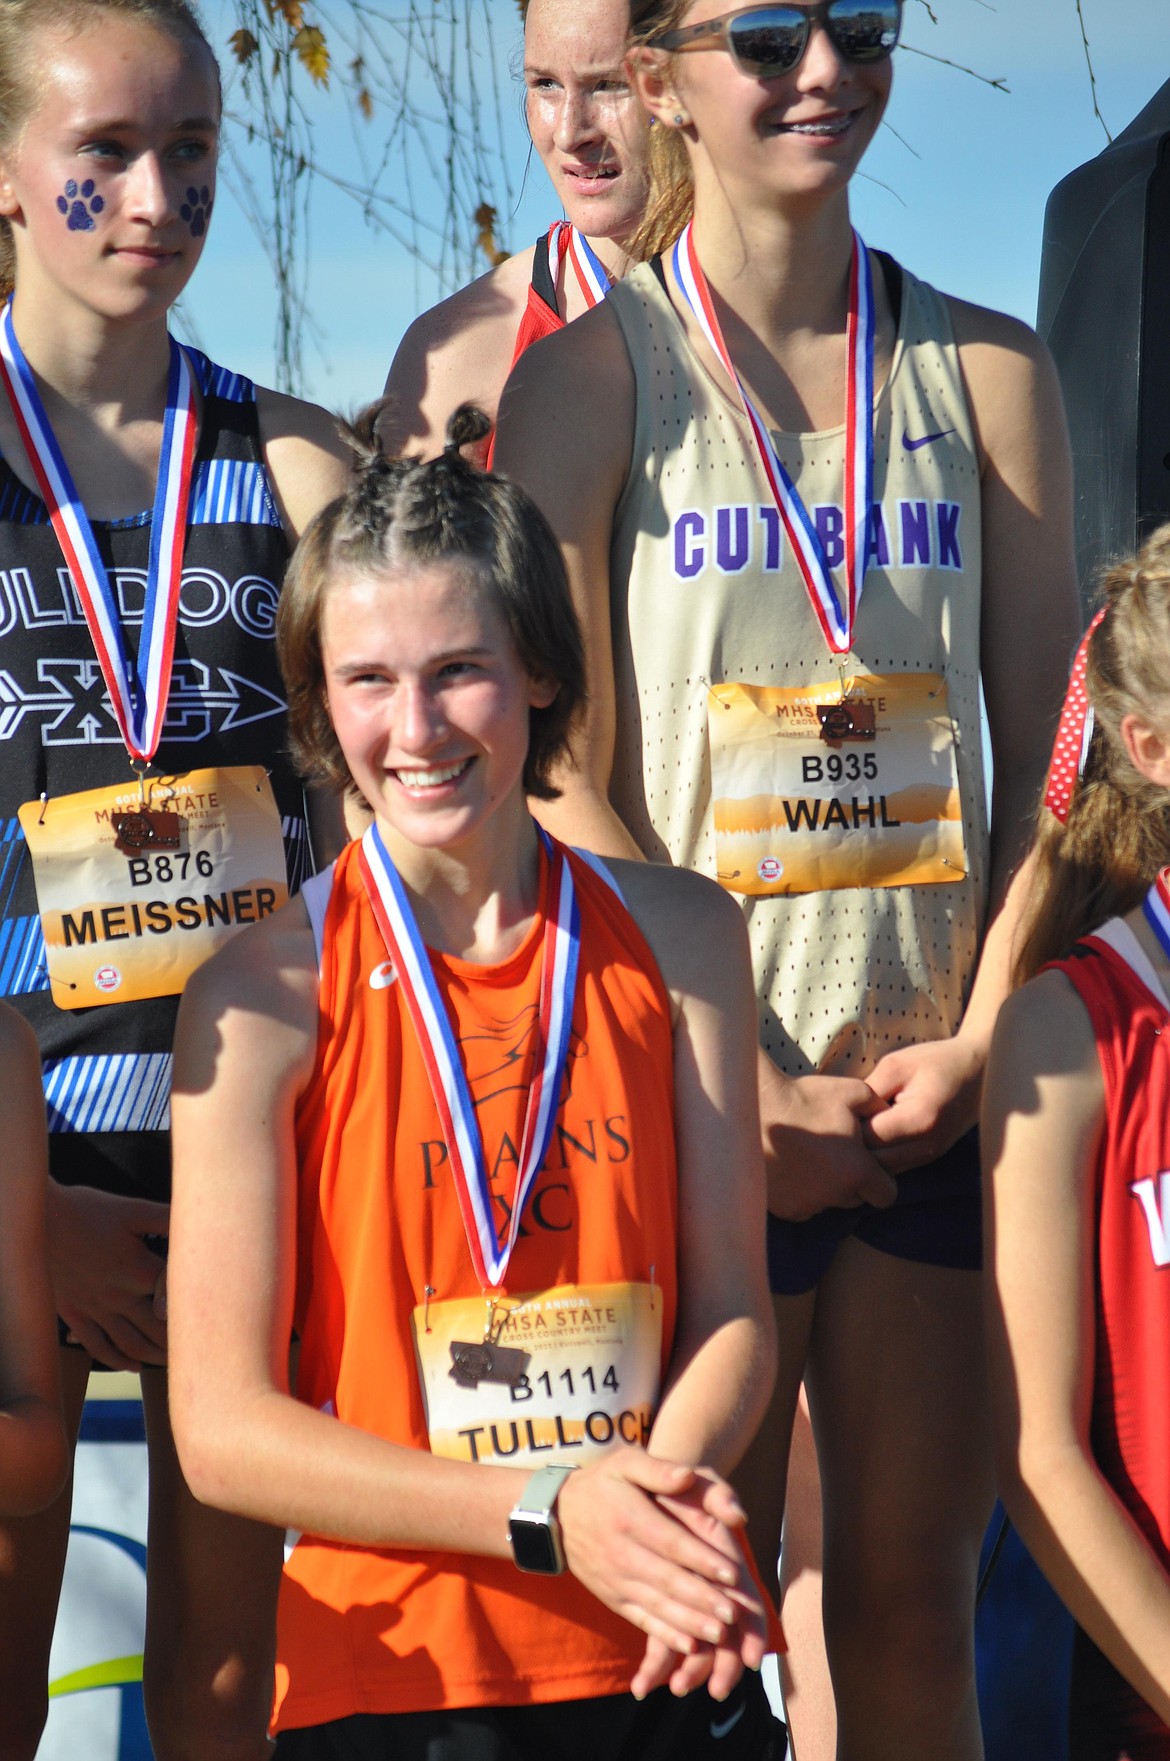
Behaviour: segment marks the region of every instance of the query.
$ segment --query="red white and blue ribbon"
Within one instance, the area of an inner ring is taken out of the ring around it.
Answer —
[[[1044,805],[1063,825],[1067,822],[1074,790],[1084,770],[1094,725],[1094,712],[1088,696],[1086,681],[1088,652],[1091,638],[1104,617],[1107,607],[1102,607],[1092,619],[1075,655],[1055,740],[1044,797]]]
[[[845,434],[844,527],[845,534],[844,595],[839,592],[817,529],[801,496],[778,455],[768,429],[752,403],[732,361],[696,249],[692,224],[688,224],[673,248],[674,274],[709,344],[737,388],[756,442],[759,458],[823,634],[832,653],[849,653],[865,578],[874,482],[874,442],[873,427],[876,318],[872,269],[868,251],[854,231],[847,330],[847,380]]]
[[[567,255],[588,309],[600,303],[608,295],[612,284],[607,271],[583,234],[574,226],[567,222],[556,222],[549,228],[548,243],[550,277],[555,286],[558,280],[561,266]]]
[[[167,398],[152,520],[142,626],[136,666],[128,654],[119,607],[88,517],[44,409],[31,369],[16,338],[11,300],[0,318],[0,374],[24,447],[80,601],[122,737],[133,760],[148,764],[159,745],[170,686],[190,487],[197,433],[192,371],[185,353],[171,337]]]
[[[374,824],[364,834],[359,855],[360,872],[420,1046],[440,1122],[476,1276],[482,1289],[498,1289],[503,1283],[520,1228],[524,1208],[551,1139],[568,1053],[579,956],[579,912],[569,864],[562,849],[540,832],[550,866],[549,893],[551,908],[546,916],[541,964],[536,1062],[529,1091],[507,1232],[502,1240],[496,1228],[481,1131],[452,1025],[405,888]]]
[[[1170,959],[1170,869],[1163,869],[1150,888],[1143,903],[1143,912],[1168,959]]]

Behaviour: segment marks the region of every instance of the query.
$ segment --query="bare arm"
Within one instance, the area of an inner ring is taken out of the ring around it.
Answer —
[[[1000,1480],[1004,1501],[1030,1550],[1082,1627],[1161,1717],[1170,1723],[1170,1577],[1096,1465],[1088,1439],[1094,1368],[1093,1230],[1096,1162],[1104,1109],[1103,1083],[1089,1018],[1066,979],[1045,973],[1006,1003],[995,1031],[982,1114],[987,1216],[986,1253],[987,1327]]]
[[[609,591],[610,543],[615,513],[630,468],[634,417],[633,375],[617,321],[603,305],[526,352],[510,376],[501,403],[494,467],[529,490],[560,540],[585,644],[589,703],[574,737],[572,763],[555,778],[562,797],[539,805],[538,817],[561,840],[610,856],[639,858],[637,846],[609,803],[608,791],[614,753],[615,713]]]
[[[170,1293],[173,1421],[183,1469],[197,1497],[231,1511],[359,1544],[507,1556],[506,1519],[526,1479],[523,1471],[449,1461],[366,1434],[299,1403],[287,1391],[286,1359],[292,1319],[295,1248],[294,1105],[311,1072],[316,1032],[316,968],[303,907],[297,904],[233,941],[230,959],[216,958],[194,976],[184,997],[177,1040],[173,1114],[175,1164]],[[561,1513],[570,1568],[606,1604],[681,1653],[724,1639],[739,1613],[723,1586],[739,1587],[741,1573],[724,1551],[658,1506],[655,1494],[685,1496],[696,1480],[691,1468],[623,1448],[579,1469]]]
[[[61,1409],[55,1316],[48,1271],[46,1231],[47,1147],[39,1055],[33,1034],[13,1011],[0,1006],[0,1129],[4,1145],[3,1203],[4,1225],[0,1233],[0,1512],[7,1516],[26,1516],[45,1507],[59,1493],[67,1472],[67,1448]]]
[[[1043,781],[1080,623],[1072,542],[1071,466],[1061,392],[1050,356],[1031,330],[1001,315],[952,301],[956,333],[980,450],[983,506],[982,673],[994,766],[989,921],[971,996],[956,1038],[889,1054],[869,1075],[870,1086],[892,1105],[872,1118],[867,1131],[885,1167],[896,1173],[936,1158],[976,1121],[983,1073],[996,1016],[1008,989],[1012,948],[1027,896],[1029,871],[1020,867]]]

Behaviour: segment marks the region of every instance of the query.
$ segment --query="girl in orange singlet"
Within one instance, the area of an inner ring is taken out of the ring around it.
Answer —
[[[374,823],[308,891],[195,977],[184,1002],[175,1085],[175,1204],[170,1267],[172,1386],[180,1459],[201,1499],[295,1531],[280,1601],[275,1727],[279,1757],[565,1757],[785,1753],[757,1675],[770,1625],[740,1536],[744,1516],[725,1478],[748,1444],[772,1385],[773,1344],[761,1238],[763,1187],[755,1118],[750,974],[738,910],[697,876],[584,858],[538,833],[526,797],[544,795],[583,695],[581,642],[553,535],[524,493],[458,456],[486,432],[486,418],[461,411],[438,461],[391,463],[369,448],[354,485],[305,534],[282,599],[279,637],[296,751],[305,770],[361,790]],[[301,1339],[295,1390],[285,1377],[290,1332]]]

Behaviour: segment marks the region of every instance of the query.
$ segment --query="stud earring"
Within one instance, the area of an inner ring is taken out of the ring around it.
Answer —
[[[676,112],[673,117],[673,124],[677,127],[682,127],[688,120],[682,112]]]

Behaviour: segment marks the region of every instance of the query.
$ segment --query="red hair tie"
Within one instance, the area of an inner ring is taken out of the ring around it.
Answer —
[[[1082,774],[1093,727],[1093,714],[1085,683],[1090,639],[1105,615],[1107,607],[1102,607],[1094,616],[1077,650],[1055,740],[1043,804],[1062,824],[1067,823],[1073,791]]]

